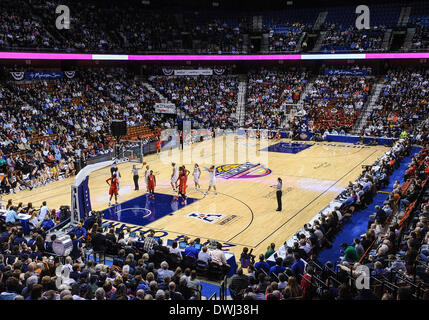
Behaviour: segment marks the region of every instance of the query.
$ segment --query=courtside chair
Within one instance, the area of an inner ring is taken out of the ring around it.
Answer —
[[[196,263],[196,269],[197,273],[199,276],[203,276],[207,277],[209,267],[207,262],[201,260],[197,260]]]

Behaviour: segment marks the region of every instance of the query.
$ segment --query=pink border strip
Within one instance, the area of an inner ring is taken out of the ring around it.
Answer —
[[[35,53],[13,52],[0,52],[0,59],[25,59],[23,60],[31,59],[38,60],[42,59],[51,60],[92,60],[92,54],[79,54],[47,53]]]
[[[129,55],[127,60],[153,61],[164,61],[168,60],[179,61],[184,61],[188,60],[197,61],[205,60],[220,61],[224,61],[226,60],[231,61],[258,60],[260,61],[265,60],[301,60],[301,55]]]
[[[0,52],[0,59],[37,60],[117,60],[148,61],[263,61],[286,60],[311,60],[324,60],[323,55],[318,54],[292,55],[127,55],[120,55],[80,54],[56,53],[37,53],[15,52]],[[429,58],[429,52],[421,53],[365,53],[365,59],[420,59]],[[342,57],[337,59],[353,59],[353,53],[348,58],[348,54],[338,54]],[[335,59],[336,54],[332,54],[332,59]],[[98,59],[101,55],[104,59]]]
[[[368,59],[416,59],[429,58],[429,53],[427,52],[423,52],[425,53],[368,53],[365,55],[367,60]]]

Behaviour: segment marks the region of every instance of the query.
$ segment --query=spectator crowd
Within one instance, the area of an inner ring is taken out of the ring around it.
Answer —
[[[403,131],[412,132],[413,136],[416,140],[420,140],[427,130],[428,126],[426,114],[428,110],[429,74],[427,70],[419,68],[398,68],[389,70],[384,78],[383,87],[375,106],[367,120],[366,126],[363,129],[363,135],[370,136],[399,138]]]
[[[377,191],[388,184],[391,173],[398,168],[402,159],[411,153],[411,143],[409,139],[403,139],[395,144],[387,153],[372,166],[368,166],[357,181],[350,184],[347,190],[336,199],[340,204],[326,214],[320,214],[316,220],[305,225],[302,230],[295,235],[293,243],[285,242],[283,251],[274,259],[269,259],[276,251],[274,242],[268,247],[266,253],[259,256],[258,261],[254,263],[247,250],[243,250],[240,261],[242,266],[231,279],[229,286],[233,299],[245,300],[398,300],[429,299],[429,267],[428,262],[429,208],[427,188],[429,173],[428,140],[420,152],[414,155],[401,185],[399,181],[394,181],[393,190],[381,207],[376,205],[374,214],[369,217],[368,231],[359,238],[355,238],[352,243],[343,243],[340,263],[327,261],[323,266],[317,258],[322,249],[331,247],[336,234],[353,214],[369,205]],[[358,289],[354,284],[365,271],[364,267],[369,268],[370,288]],[[248,270],[247,274],[243,272],[244,267]]]
[[[276,129],[283,126],[286,119],[285,115],[285,111],[291,110],[289,105],[298,103],[305,86],[308,80],[308,73],[302,70],[292,71],[283,71],[272,69],[261,69],[248,74],[247,101],[246,109],[245,126],[248,127],[270,129]]]
[[[0,121],[2,125],[0,129],[0,155],[1,193],[8,193],[39,186],[55,180],[73,175],[86,164],[87,160],[99,156],[113,152],[113,140],[110,136],[110,123],[112,119],[126,119],[128,127],[143,124],[152,130],[169,122],[166,116],[154,113],[154,104],[160,100],[139,81],[119,67],[119,69],[77,71],[75,77],[71,79],[21,81],[17,83],[5,81],[0,88]]]
[[[37,210],[30,204],[24,207],[20,203],[17,207],[10,200],[6,207],[7,215],[5,220],[0,219],[0,300],[187,300],[200,300],[202,287],[199,279],[201,275],[211,276],[221,280],[230,267],[227,263],[221,244],[217,243],[216,247],[210,249],[205,245],[198,250],[195,245],[200,243],[200,239],[191,240],[186,237],[181,241],[186,243],[186,249],[179,249],[177,240],[167,247],[162,240],[156,240],[155,232],[151,230],[147,233],[136,234],[128,229],[116,230],[101,222],[101,214],[94,212],[91,217],[79,223],[69,233],[73,243],[68,256],[62,257],[56,255],[53,245],[57,235],[46,233],[60,223],[63,218],[60,212],[48,208],[46,202]],[[31,214],[31,233],[29,237],[24,235],[19,221],[14,219],[15,212]],[[112,263],[107,264],[105,258],[110,257]]]
[[[221,75],[223,76],[212,75],[210,76],[154,76],[149,78],[151,84],[157,90],[175,104],[177,108],[183,112],[187,118],[197,121],[201,127],[208,127],[226,129],[237,128],[238,120],[236,115],[239,78],[235,76]]]
[[[0,48],[10,50],[33,50],[77,52],[118,53],[138,53],[153,52],[168,53],[239,54],[254,52],[299,52],[306,49],[308,38],[306,34],[317,34],[320,44],[316,51],[328,53],[345,52],[378,52],[388,50],[389,42],[383,44],[388,26],[399,19],[399,13],[392,13],[385,5],[386,21],[379,21],[369,29],[356,30],[355,19],[346,19],[337,13],[338,9],[354,15],[354,7],[348,6],[327,9],[329,22],[316,27],[317,18],[321,9],[294,10],[288,9],[289,13],[279,20],[278,14],[268,11],[257,12],[264,22],[262,26],[254,22],[255,12],[230,12],[226,10],[212,11],[205,9],[199,10],[184,7],[179,10],[172,8],[152,8],[137,0],[120,3],[110,0],[106,1],[36,0],[4,0],[1,5]],[[416,30],[411,42],[411,48],[401,48],[405,50],[420,50],[427,47],[427,14],[422,14],[419,19],[411,19],[408,24]],[[70,29],[56,29],[56,7],[63,4],[70,8]],[[250,40],[254,32],[260,32],[268,40],[260,47]],[[375,15],[383,15],[383,6],[373,11]]]
[[[386,30],[384,26],[375,26],[368,30],[367,29],[357,30],[355,26],[342,26],[334,23],[321,28],[327,30],[321,45],[321,50],[327,53],[344,52],[353,52],[355,51],[364,52],[372,51],[370,52],[384,51],[382,46],[384,37]]]

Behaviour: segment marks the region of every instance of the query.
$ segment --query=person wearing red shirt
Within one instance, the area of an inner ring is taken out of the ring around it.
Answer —
[[[153,175],[153,170],[151,170],[149,175],[148,176],[147,180],[148,186],[148,190],[152,199],[155,199],[154,195],[154,191],[156,184],[156,179],[154,173]]]
[[[184,167],[186,166],[182,166],[179,171],[179,177],[177,181],[179,181],[179,194],[182,198],[183,199],[182,204],[185,204],[185,202],[187,198],[186,194],[187,182],[187,178],[190,172]]]
[[[184,165],[180,167],[179,170],[179,177],[183,172],[187,177],[190,173],[190,171],[185,168],[185,165]]]
[[[312,276],[313,272],[313,268],[311,265],[307,265],[306,268],[306,273],[302,276],[301,281],[301,283],[302,295],[305,300],[311,300],[314,293],[312,282],[313,284]]]
[[[106,181],[106,183],[110,186],[109,191],[110,198],[109,199],[109,206],[111,205],[111,201],[114,195],[115,197],[115,204],[118,204],[117,199],[118,192],[119,182],[116,176],[116,173],[113,173],[112,177],[108,178]],[[109,182],[110,180],[110,184]]]
[[[178,179],[179,183],[179,194],[182,198],[183,199],[182,204],[184,204],[186,200],[187,177],[184,173],[180,174],[180,175]]]
[[[156,151],[158,155],[161,151],[161,145],[162,141],[160,138],[156,143]]]
[[[391,171],[393,171],[394,167],[396,161],[392,158],[390,158],[390,161],[389,159],[388,163],[390,167]]]

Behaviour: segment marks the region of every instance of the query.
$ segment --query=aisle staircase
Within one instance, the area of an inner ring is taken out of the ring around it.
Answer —
[[[397,25],[400,26],[405,26],[408,24],[410,13],[411,15],[412,8],[410,7],[402,7],[401,10]]]
[[[408,28],[407,30],[407,34],[406,34],[403,46],[403,49],[411,48],[413,39],[416,32],[416,28],[415,27],[413,28]]]
[[[313,88],[314,81],[312,80],[313,81],[308,81],[306,86],[304,90],[300,96],[300,99],[299,99],[297,104],[302,107],[303,107],[305,98],[308,94]]]
[[[391,43],[393,38],[392,35],[392,29],[390,28],[385,31],[382,43],[382,48],[384,51],[388,51],[390,48]]]
[[[327,33],[327,31],[321,31],[312,51],[313,52],[320,52],[321,50],[322,45],[324,40],[325,40]]]
[[[322,12],[320,12],[314,24],[314,30],[319,30],[321,26],[322,26],[325,21],[328,14],[327,10]]]
[[[238,87],[237,107],[236,112],[236,117],[238,121],[239,126],[241,127],[244,125],[245,119],[246,96],[247,86],[247,81],[246,77],[241,77],[241,80]]]
[[[290,108],[288,114],[290,115],[281,123],[281,127],[286,127],[287,123],[291,118],[290,114],[295,114],[298,112],[303,110],[304,106],[304,102],[305,98],[312,89],[315,78],[316,77],[313,77],[308,80],[307,84],[304,89],[300,96],[300,98],[297,102],[297,103],[293,105],[291,109]],[[287,106],[286,102],[282,105],[282,109],[285,110]]]
[[[172,103],[169,100],[158,91],[150,84],[147,82],[143,82],[142,84],[151,92],[158,96],[160,99],[161,103]]]
[[[150,83],[146,82],[141,83],[151,92],[159,97],[161,103],[173,103],[169,100],[153,87]],[[184,119],[190,119],[188,115],[182,110],[178,107],[176,105],[176,114],[179,118]],[[199,128],[201,125],[197,120],[193,119],[193,128]]]
[[[372,94],[369,100],[362,108],[359,116],[354,125],[352,129],[352,134],[356,135],[360,135],[361,132],[364,127],[369,116],[372,112],[376,104],[383,87],[383,83],[379,82],[380,83],[377,83],[373,93]]]

